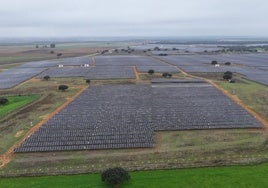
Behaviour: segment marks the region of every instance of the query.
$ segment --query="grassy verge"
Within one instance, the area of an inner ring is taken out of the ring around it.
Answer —
[[[217,82],[218,85],[228,91],[234,95],[236,95],[242,102],[248,106],[253,110],[259,114],[268,121],[268,87],[242,78],[237,78],[237,83],[234,84],[226,82]]]
[[[44,48],[43,45],[39,44],[39,48],[36,48],[36,44],[24,44],[0,45],[0,70],[2,65],[6,65],[13,64],[12,66],[7,66],[10,68],[16,65],[13,63],[18,63],[32,61],[36,61],[53,59],[57,59],[57,53],[63,53],[62,58],[69,57],[74,57],[97,53],[95,52],[113,48],[125,47],[136,44],[138,43],[126,42],[78,42],[76,43],[56,43],[56,48],[50,48],[49,45],[51,44],[47,44],[48,48]],[[55,53],[51,53],[52,50]]]
[[[252,166],[222,167],[212,168],[183,169],[179,170],[162,170],[152,171],[130,172],[131,180],[123,185],[122,188],[128,187],[129,188],[159,188],[166,187],[170,188],[185,187],[226,187],[230,188],[245,187],[268,187],[268,179],[266,178],[268,175],[268,163],[260,165]],[[99,174],[83,174],[85,175],[63,176],[42,177],[28,178],[6,178],[0,179],[0,188],[25,188],[31,187],[40,188],[47,187],[54,188],[52,187],[63,188],[74,187],[106,188],[107,186],[101,182]]]
[[[98,172],[110,167],[121,166],[129,170],[144,170],[184,168],[210,166],[243,165],[253,164],[268,161],[267,147],[268,149],[267,134],[261,130],[248,130],[242,129],[240,130],[212,130],[180,131],[173,131],[159,132],[155,133],[156,146],[154,148],[142,149],[123,149],[87,151],[46,152],[42,153],[24,153],[16,154],[12,161],[8,164],[0,172],[0,176],[20,176],[29,175],[34,176],[56,174],[70,174]]]
[[[165,78],[161,75],[164,73],[155,73],[151,75],[147,73],[139,73],[139,75],[140,79],[144,81],[148,80],[159,79],[168,79],[170,78]],[[172,73],[172,78],[170,79],[184,79],[186,78],[183,74],[179,73]]]
[[[0,106],[0,118],[15,110],[20,108],[26,105],[39,98],[41,96],[37,95],[27,95],[25,96],[13,96],[5,97],[8,99],[8,103]]]

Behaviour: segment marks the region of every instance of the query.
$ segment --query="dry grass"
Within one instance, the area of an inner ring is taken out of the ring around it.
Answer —
[[[19,65],[17,63],[42,60],[55,59],[57,58],[57,53],[63,53],[62,57],[70,57],[81,56],[85,55],[92,54],[105,50],[118,47],[124,47],[128,46],[134,43],[124,42],[113,43],[101,42],[90,42],[86,43],[70,43],[56,44],[56,48],[50,48],[48,43],[48,48],[44,48],[40,44],[38,49],[35,44],[8,45],[10,46],[4,45],[0,45],[0,69],[5,69],[8,64],[8,68]],[[55,51],[52,55],[51,51]],[[6,65],[2,67],[2,65]]]

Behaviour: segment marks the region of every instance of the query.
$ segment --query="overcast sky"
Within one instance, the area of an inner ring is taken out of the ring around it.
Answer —
[[[67,0],[0,0],[0,37],[43,37],[102,36],[268,36],[268,0],[160,0]]]

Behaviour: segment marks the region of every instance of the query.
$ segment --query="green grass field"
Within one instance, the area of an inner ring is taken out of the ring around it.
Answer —
[[[7,98],[9,102],[7,104],[3,105],[0,106],[0,117],[2,117],[9,113],[22,107],[26,105],[39,98],[41,96],[37,95],[28,95],[24,96],[11,96],[7,97]]]
[[[228,188],[249,187],[259,188],[268,187],[268,163],[254,166],[217,167],[213,168],[180,169],[178,170],[166,170],[148,171],[134,172],[130,173],[132,179],[121,187],[123,188],[162,188],[195,187],[201,188],[202,187],[224,187]],[[0,179],[0,188],[41,188],[45,187],[54,188],[74,188],[106,188],[107,186],[101,182],[99,174],[88,174],[83,175],[63,176],[40,177],[14,178],[4,178]]]
[[[268,102],[268,87],[257,83],[255,82],[239,78],[237,78],[238,83],[232,84],[231,84],[227,82],[218,82],[218,86],[219,85],[223,88],[239,98],[242,102],[248,106],[253,110],[259,114],[265,119],[268,120],[268,110],[267,106]]]

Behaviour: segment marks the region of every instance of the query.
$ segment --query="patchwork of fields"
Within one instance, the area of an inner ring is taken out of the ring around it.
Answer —
[[[158,80],[149,85],[116,85],[94,86],[89,88],[63,110],[51,119],[16,150],[17,152],[48,151],[116,148],[130,148],[153,147],[155,143],[153,137],[154,131],[231,128],[259,128],[263,126],[243,109],[206,82],[198,81],[188,81],[174,80],[169,82]],[[30,62],[0,73],[0,89],[9,88],[19,84],[33,77],[42,78],[47,75],[51,77],[81,77],[85,79],[135,79],[134,67],[141,73],[146,73],[150,68],[160,73],[166,72],[179,73],[179,67],[187,72],[221,72],[230,71],[242,74],[247,78],[267,85],[268,54],[247,54],[235,55],[192,55],[166,56],[161,59],[145,56],[122,55],[87,57],[67,58],[48,61]],[[210,64],[214,60],[219,62],[220,66],[216,67]],[[228,67],[225,62],[231,62]]]
[[[117,165],[132,170],[172,168],[227,165],[232,164],[248,164],[267,159],[265,149],[267,145],[267,138],[266,133],[262,128],[267,125],[260,116],[267,119],[266,103],[265,97],[268,80],[268,54],[235,54],[205,55],[187,54],[160,56],[147,56],[143,55],[112,55],[87,56],[72,58],[61,58],[47,61],[29,62],[7,70],[1,69],[0,76],[0,89],[4,97],[28,94],[38,94],[41,98],[37,100],[35,106],[27,105],[26,114],[23,107],[17,117],[23,119],[24,127],[18,118],[15,127],[10,116],[5,132],[14,131],[6,137],[12,138],[4,145],[0,158],[0,165],[5,166],[0,175],[36,174],[96,172]],[[239,86],[246,90],[245,84],[254,91],[247,95],[242,95],[241,100],[256,97],[256,101],[246,102],[247,106],[239,105],[229,98],[240,97]],[[234,72],[238,83],[231,84],[218,77],[227,71]],[[235,92],[228,97],[212,85],[226,84],[225,89],[231,93]],[[201,73],[196,75],[207,75],[202,73],[216,73],[207,74],[208,79],[202,79],[197,76],[188,75],[184,73]],[[65,92],[57,91],[60,84],[66,84],[70,88]],[[160,78],[164,72],[173,74],[173,79]],[[51,77],[51,81],[41,81],[47,75]],[[217,77],[214,83],[205,81],[210,79]],[[40,118],[32,122],[30,115]],[[210,65],[212,61],[217,61],[219,66]],[[259,83],[259,84],[243,79],[241,76]],[[147,74],[150,69],[154,70],[155,74]],[[252,154],[255,158],[249,158],[247,154]],[[90,85],[84,79],[91,79]],[[23,83],[31,78],[35,78],[28,82]]]

